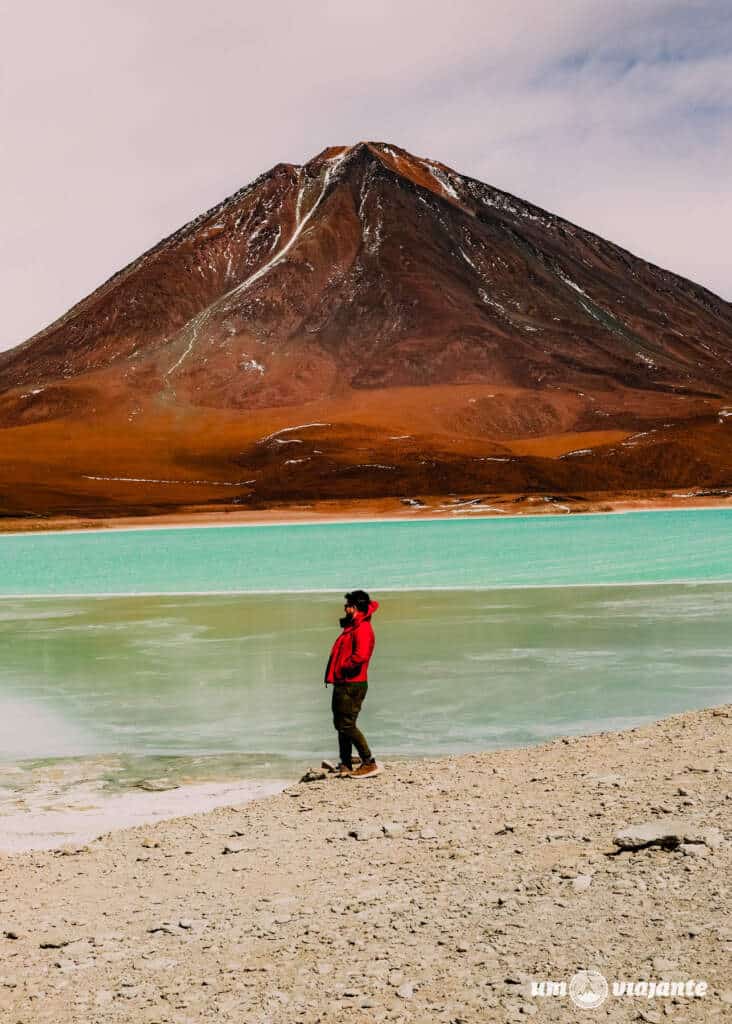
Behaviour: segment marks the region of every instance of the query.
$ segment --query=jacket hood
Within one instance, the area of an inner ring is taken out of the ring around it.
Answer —
[[[353,617],[351,624],[345,628],[347,629],[352,628],[364,621],[368,621],[379,607],[379,602],[372,599],[369,603],[367,611],[365,612],[356,611]]]

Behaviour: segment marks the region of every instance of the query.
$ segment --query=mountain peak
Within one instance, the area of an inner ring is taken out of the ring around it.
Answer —
[[[452,169],[437,161],[415,156],[404,149],[392,143],[363,140],[349,146],[332,146],[325,149],[305,165],[306,168],[317,168],[325,164],[335,165],[331,178],[343,168],[356,166],[361,163],[381,166],[416,185],[452,202],[461,202],[453,182],[454,178],[462,180]]]

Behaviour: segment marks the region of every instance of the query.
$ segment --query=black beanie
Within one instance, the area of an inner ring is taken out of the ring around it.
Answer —
[[[359,611],[365,613],[367,612],[371,600],[369,594],[362,590],[356,590],[346,594],[345,599],[347,603],[354,606]]]

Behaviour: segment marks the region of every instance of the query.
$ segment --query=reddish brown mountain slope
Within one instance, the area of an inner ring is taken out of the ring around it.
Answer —
[[[724,487],[731,481],[726,403],[732,400],[732,306],[701,288],[517,198],[384,143],[364,143],[327,150],[302,167],[279,165],[148,252],[37,336],[0,357],[0,508],[7,513],[112,512],[233,501],[254,505],[298,499],[460,492],[622,492],[692,486]]]

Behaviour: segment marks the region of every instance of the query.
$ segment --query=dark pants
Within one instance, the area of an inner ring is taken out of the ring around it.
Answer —
[[[352,747],[354,744],[363,763],[374,761],[368,743],[355,723],[367,691],[368,683],[336,683],[333,687],[332,701],[333,723],[338,733],[340,762],[350,768],[352,761]]]

